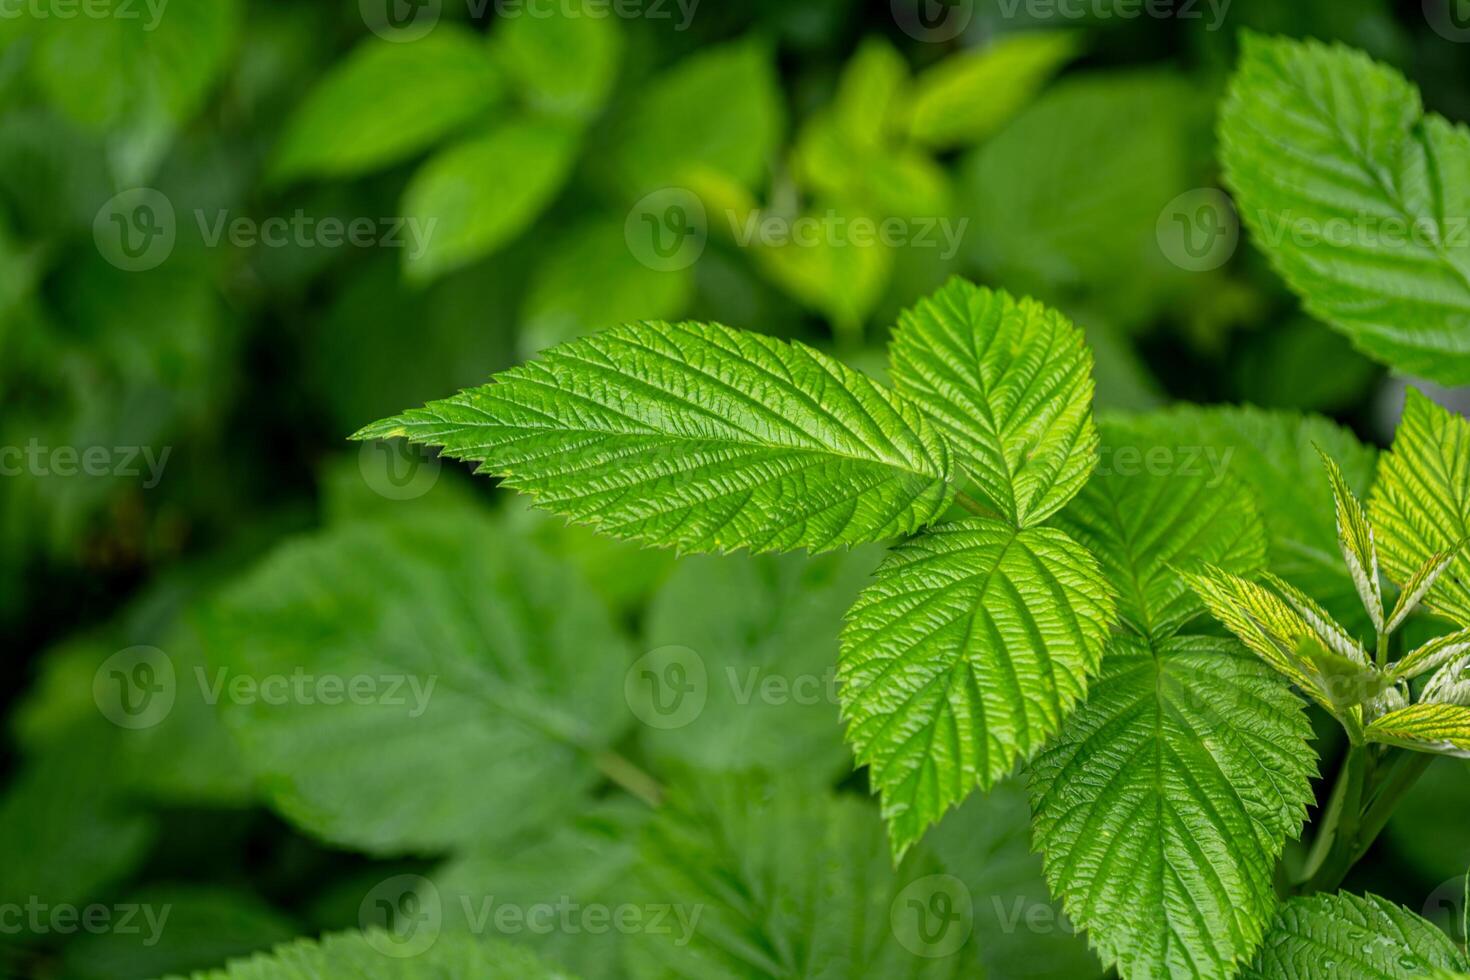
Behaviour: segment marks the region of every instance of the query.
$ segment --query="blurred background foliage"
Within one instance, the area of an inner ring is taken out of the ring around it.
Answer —
[[[1418,3],[1381,0],[1237,0],[1189,18],[1064,17],[1050,4],[987,0],[962,5],[964,29],[929,38],[903,4],[854,0],[642,3],[637,17],[546,16],[444,0],[432,22],[393,26],[372,3],[172,0],[129,17],[56,17],[57,3],[36,2],[0,22],[0,447],[147,447],[161,471],[69,476],[52,471],[0,478],[0,619],[11,658],[0,757],[0,901],[152,901],[176,908],[163,942],[146,947],[125,936],[0,935],[0,969],[18,976],[130,978],[201,967],[291,936],[357,925],[363,894],[394,873],[434,874],[443,894],[614,895],[661,880],[659,841],[728,826],[760,853],[706,858],[778,867],[787,828],[828,825],[831,854],[885,850],[829,701],[746,705],[717,689],[696,721],[675,732],[637,724],[624,697],[624,671],[637,657],[674,645],[696,649],[709,670],[820,674],[833,664],[841,615],[876,557],[681,559],[613,544],[545,519],[456,468],[344,442],[362,424],[483,379],[553,343],[630,319],[698,318],[804,340],[876,372],[896,312],[955,273],[1047,300],[1083,323],[1096,354],[1099,407],[1148,411],[1182,399],[1324,413],[1378,443],[1397,382],[1300,309],[1248,243],[1211,271],[1181,269],[1162,245],[1161,216],[1181,193],[1218,186],[1212,120],[1241,28],[1341,40],[1402,67],[1452,119],[1470,116],[1465,49],[1430,30]],[[1075,936],[1004,927],[1010,903],[1048,903],[1026,840],[1025,798],[1011,786],[947,819],[928,850],[980,895],[978,955],[997,977],[1086,976],[1099,968]],[[368,670],[383,662],[440,676],[430,726],[395,728],[376,714],[211,706],[194,676]],[[1363,884],[1416,908],[1470,863],[1465,769],[1438,763],[1359,874]],[[748,792],[806,801],[753,816],[730,806],[730,786],[703,787],[646,839],[647,810],[614,789],[606,752],[667,776],[765,769],[781,779]],[[93,678],[110,655],[142,645],[165,650],[179,676],[177,703],[159,726],[128,732],[98,713]],[[153,190],[172,211],[173,244],[151,268],[129,269],[105,243],[117,197]],[[866,247],[746,239],[751,221],[899,219],[906,240]],[[665,263],[641,223],[671,187],[704,211],[695,261]],[[549,956],[591,977],[659,962],[642,943],[624,959],[588,937],[529,937]],[[370,242],[333,244],[314,231],[252,240],[273,219],[368,221]],[[512,689],[566,731],[532,732],[485,692]],[[769,929],[811,935],[797,902]]]

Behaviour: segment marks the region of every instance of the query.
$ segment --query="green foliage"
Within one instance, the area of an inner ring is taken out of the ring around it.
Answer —
[[[1363,351],[1399,370],[1451,384],[1470,383],[1470,245],[1463,219],[1470,174],[1470,133],[1438,115],[1424,113],[1419,91],[1395,70],[1345,47],[1246,35],[1240,65],[1220,114],[1221,157],[1239,208],[1256,241],[1313,314],[1349,335]]]
[[[1304,980],[1361,980],[1385,977],[1443,976],[1470,970],[1470,961],[1443,933],[1422,918],[1379,897],[1341,894],[1295,898],[1284,906],[1268,934],[1256,960],[1241,976],[1250,980],[1275,980],[1289,977]]]

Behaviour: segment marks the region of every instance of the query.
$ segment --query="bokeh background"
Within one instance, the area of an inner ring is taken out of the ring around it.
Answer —
[[[550,344],[632,319],[701,318],[809,342],[877,373],[896,313],[955,273],[1047,300],[1083,324],[1095,352],[1099,408],[1143,411],[1183,399],[1322,413],[1382,445],[1405,384],[1307,317],[1236,226],[1214,162],[1214,110],[1243,29],[1344,41],[1404,69],[1450,119],[1470,119],[1470,27],[1447,4],[1369,0],[964,0],[951,4],[847,0],[313,0],[21,0],[0,5],[0,617],[7,667],[0,689],[0,905],[172,909],[161,932],[18,927],[0,916],[0,973],[23,977],[146,977],[204,967],[291,937],[365,925],[382,896],[430,880],[439,894],[495,895],[524,908],[565,895],[610,905],[634,867],[659,867],[638,837],[649,781],[727,770],[760,770],[830,801],[882,855],[881,827],[843,745],[829,683],[842,612],[876,559],[872,552],[819,560],[686,559],[617,545],[544,519],[462,467],[397,447],[347,442],[367,422],[482,381]],[[1096,976],[1096,961],[1056,918],[1027,847],[1024,796],[1007,786],[939,829],[934,847],[969,869],[977,959],[996,977]],[[1449,925],[1470,857],[1470,777],[1438,762],[1348,886],[1375,890]],[[499,929],[588,977],[623,975],[622,937]],[[638,692],[642,671],[705,674],[699,706],[673,718]],[[320,676],[370,678],[369,705],[323,706]],[[278,705],[253,682],[307,675]],[[757,852],[782,834],[756,824],[746,844]],[[505,659],[494,684],[478,674],[485,657]],[[773,677],[787,689],[753,694],[746,682]]]

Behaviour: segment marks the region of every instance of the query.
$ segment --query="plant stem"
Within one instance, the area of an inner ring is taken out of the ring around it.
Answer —
[[[1300,894],[1335,890],[1353,867],[1366,853],[1386,825],[1398,803],[1434,759],[1431,754],[1397,750],[1375,760],[1369,745],[1356,744],[1351,746],[1295,891]]]
[[[1377,633],[1375,652],[1375,659],[1376,665],[1380,668],[1386,667],[1388,661],[1389,647],[1389,633],[1381,631]]]
[[[961,506],[972,513],[984,517],[997,520],[1001,519],[999,514],[963,492],[957,492],[955,500]]]
[[[664,793],[662,785],[653,777],[621,754],[609,750],[596,753],[594,757],[598,769],[614,783],[655,809],[661,805]]]

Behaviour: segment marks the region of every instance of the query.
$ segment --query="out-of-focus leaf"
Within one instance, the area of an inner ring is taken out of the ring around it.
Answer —
[[[1026,105],[1056,72],[1078,54],[1081,45],[1079,35],[1065,31],[1005,34],[981,49],[952,56],[924,72],[916,79],[911,100],[906,107],[908,130],[917,142],[939,150],[974,143],[990,137]]]
[[[472,841],[503,840],[577,808],[597,779],[596,756],[618,736],[629,720],[621,691],[628,646],[576,574],[473,510],[442,509],[374,523],[355,522],[284,546],[224,596],[209,638],[208,651],[242,755],[273,804],[289,819],[327,839],[383,854],[429,852]],[[258,685],[258,697],[235,696],[228,684]]]
[[[139,911],[127,928],[84,933],[66,945],[62,958],[66,975],[76,980],[137,980],[209,968],[291,940],[298,933],[295,925],[259,898],[250,894],[205,885],[157,885],[129,894],[119,907],[136,906]]]
[[[724,978],[887,978],[905,980],[972,977],[980,974],[973,899],[964,884],[924,851],[893,867],[876,812],[859,799],[812,792],[808,785],[741,779],[708,780],[677,789],[643,836],[637,872],[642,897],[671,906],[667,930],[642,930],[630,939],[625,954],[630,975],[638,980],[676,976],[693,980]]]
[[[877,563],[878,554],[864,550],[812,559],[788,557],[693,557],[683,560],[651,601],[643,636],[648,666],[631,676],[627,686],[641,696],[642,742],[654,757],[677,760],[692,768],[717,771],[765,770],[826,788],[852,764],[842,739],[837,706],[836,666],[842,618]],[[669,701],[670,669],[682,670],[688,679],[679,701]]]
[[[508,122],[484,136],[472,138],[437,153],[416,172],[404,193],[403,211],[406,218],[419,221],[425,233],[425,248],[404,254],[404,271],[410,280],[421,284],[487,255],[526,229],[558,193],[573,163],[579,139],[564,123]]]
[[[587,120],[599,111],[613,86],[621,58],[623,39],[617,17],[589,8],[589,0],[570,0],[547,13],[525,11],[521,15],[504,18],[492,38],[493,52],[523,99],[534,109],[553,115]]]
[[[504,81],[480,38],[462,28],[445,23],[426,36],[408,43],[374,39],[365,41],[327,74],[295,109],[276,149],[272,172],[278,181],[307,176],[338,177],[354,175],[411,157],[457,129],[482,116],[504,97]]]
[[[415,938],[405,933],[376,929],[363,933],[330,934],[319,940],[301,939],[275,948],[272,952],[234,961],[225,968],[191,975],[190,980],[336,980],[349,977],[355,980],[437,980],[448,977],[474,977],[483,980],[574,980],[550,967],[522,947],[510,943],[484,941],[465,935],[447,934],[434,937],[420,951],[414,947]],[[418,919],[408,919],[427,936],[428,926]],[[179,976],[165,980],[184,980]]]
[[[589,218],[561,234],[536,270],[522,312],[518,347],[527,358],[544,348],[585,335],[597,329],[645,319],[673,319],[684,313],[693,293],[693,274],[690,268],[667,270],[652,268],[639,260],[627,243],[623,221],[609,218]]]
[[[1267,408],[1328,412],[1346,408],[1364,396],[1381,369],[1354,348],[1343,335],[1307,318],[1296,318],[1264,329],[1256,336],[1247,340],[1248,345],[1235,370],[1235,389],[1243,399]]]
[[[630,194],[683,185],[690,170],[712,169],[753,188],[769,165],[780,136],[784,115],[770,48],[757,41],[744,41],[701,51],[649,81],[622,122],[612,164],[620,184]]]

